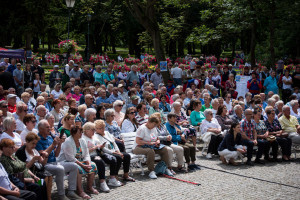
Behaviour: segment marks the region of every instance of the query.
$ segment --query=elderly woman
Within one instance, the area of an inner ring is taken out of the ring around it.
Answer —
[[[30,94],[28,92],[24,92],[21,94],[21,98],[23,102],[27,105],[28,111],[27,113],[33,113],[34,111],[35,105],[31,102],[29,101],[30,97]]]
[[[86,122],[91,122],[93,123],[95,121],[96,117],[96,110],[93,108],[89,108],[87,109],[86,109],[84,113],[85,115]]]
[[[227,162],[228,162],[233,165],[236,166],[237,164],[234,160],[238,159],[237,158],[242,156],[242,154],[246,153],[246,150],[244,146],[242,146],[242,139],[241,132],[241,128],[239,123],[233,123],[230,128],[229,132],[228,133],[222,141],[218,148],[218,152],[220,156],[220,160],[221,160],[223,164],[227,164]]]
[[[14,118],[12,117],[6,117],[3,122],[3,132],[1,136],[0,141],[6,138],[10,139],[14,142],[16,150],[21,147],[23,143],[19,134],[13,131],[16,129],[16,122]]]
[[[79,106],[78,109],[78,113],[75,119],[75,122],[76,126],[82,127],[86,121],[85,118],[85,111],[87,110],[87,106],[84,104],[83,104]]]
[[[166,100],[166,96],[161,96],[160,99],[161,102],[159,104],[159,109],[163,111],[164,113],[168,113],[171,112],[171,108],[169,103],[166,102],[167,98]]]
[[[213,115],[214,119],[216,116],[216,114],[218,110],[219,106],[219,101],[216,97],[215,99],[213,99],[211,103],[212,107]]]
[[[25,143],[25,139],[28,133],[31,132],[35,133],[37,135],[39,130],[35,129],[36,123],[37,122],[35,116],[32,114],[26,114],[23,119],[23,123],[25,124],[26,128],[22,131],[20,135],[22,142],[23,143]]]
[[[107,185],[106,183],[105,176],[105,163],[100,157],[100,151],[104,146],[105,145],[101,145],[100,141],[94,136],[95,128],[95,124],[90,122],[86,122],[83,127],[83,131],[84,135],[82,137],[87,143],[87,148],[88,146],[90,156],[92,161],[96,164],[98,170],[98,174],[100,182],[100,190],[104,192],[109,192],[110,190]]]
[[[136,132],[138,128],[138,124],[135,116],[135,108],[133,107],[131,107],[127,109],[125,115],[124,119],[121,125],[121,132],[123,133]]]
[[[223,105],[219,107],[215,117],[217,120],[219,124],[220,125],[223,132],[230,129],[230,128],[233,123],[232,119],[227,114],[228,111],[226,106],[224,105]]]
[[[62,145],[60,154],[57,161],[60,162],[73,162],[77,164],[78,166],[77,185],[77,189],[80,197],[84,199],[90,199],[91,197],[86,194],[83,190],[82,185],[82,176],[83,174],[87,174],[87,189],[89,193],[98,194],[100,193],[97,190],[93,188],[93,184],[95,176],[95,173],[97,173],[97,167],[95,163],[91,162],[91,159],[89,154],[89,150],[86,141],[82,138],[82,129],[74,126],[72,126],[70,131],[71,135],[65,141]]]
[[[63,89],[64,94],[66,97],[67,102],[71,97],[72,99],[71,86],[67,85],[65,85]]]
[[[151,115],[154,116],[159,120],[159,124],[157,127],[158,137],[162,144],[166,145],[166,147],[168,150],[170,162],[171,164],[173,160],[173,153],[175,153],[178,161],[178,168],[177,166],[178,171],[180,171],[185,172],[186,170],[183,166],[184,162],[183,159],[184,151],[183,147],[181,147],[172,143],[172,136],[168,131],[165,125],[161,124],[161,118],[160,113],[155,113]],[[169,167],[170,170],[174,175],[177,174],[173,171],[171,166]]]
[[[130,159],[131,159],[129,154],[122,152],[120,152],[113,135],[112,135],[107,131],[105,131],[105,122],[102,120],[96,120],[95,123],[96,133],[95,137],[100,141],[100,143],[105,146],[102,149],[103,154],[101,154],[101,158],[105,161],[104,162],[110,165],[110,174],[111,176],[109,180],[108,185],[111,186],[118,187],[122,185],[122,183],[116,179],[117,176],[122,163],[123,161],[123,169],[124,173],[123,178],[126,181],[132,181],[134,182],[135,180],[129,176]]]
[[[41,155],[40,154],[35,148],[37,143],[40,139],[40,138],[36,133],[30,132],[29,132],[25,139],[26,139],[26,144],[17,150],[16,155],[21,161],[26,163],[26,167],[32,171],[38,178],[43,179],[44,179],[46,183],[47,193],[46,191],[47,199],[51,200],[52,180],[52,175],[42,167],[46,165],[46,164],[48,160],[48,153],[44,151],[43,151]]]
[[[77,102],[80,101],[80,97],[83,95],[79,92],[81,92],[81,88],[79,86],[75,86],[74,89],[74,95],[73,93],[72,98],[75,98]]]
[[[297,100],[292,100],[290,103],[291,110],[290,114],[291,112],[291,116],[295,116],[297,119],[299,124],[300,120],[300,112],[298,111],[299,107],[299,104]]]
[[[121,126],[123,119],[124,121],[125,114],[122,112],[121,111],[123,107],[123,101],[117,100],[113,103],[114,112],[115,110],[114,116],[115,114],[114,119],[118,124],[118,126]]]
[[[10,174],[16,177],[18,173],[22,173],[24,176],[24,182],[27,190],[35,192],[37,196],[37,199],[44,199],[42,193],[43,195],[42,187],[35,183],[41,179],[32,173],[27,167],[25,162],[23,162],[17,158],[14,154],[16,149],[15,148],[16,145],[13,140],[12,140],[8,138],[5,138],[1,140],[0,145],[0,149],[2,152],[2,154],[0,158],[0,161],[3,166],[8,174]]]
[[[194,103],[194,109],[191,113],[190,117],[191,123],[194,126],[200,126],[202,122],[205,118],[205,117],[201,111],[200,111],[202,107],[201,101],[197,100]]]
[[[261,110],[257,109],[253,111],[253,118],[255,123],[255,129],[257,133],[257,141],[264,144],[264,160],[272,162],[277,161],[278,149],[278,143],[275,139],[275,137],[274,136],[274,141],[271,141],[269,136],[269,132],[263,120],[259,120],[261,119]],[[273,157],[272,160],[269,156],[269,154],[270,148],[272,146]],[[272,110],[274,111],[275,110],[271,109]]]
[[[99,65],[98,64],[95,68],[96,70],[93,75],[93,76],[95,80],[95,82],[99,82],[100,83],[104,81],[100,79],[104,78],[103,77],[103,75],[101,71],[101,66]]]
[[[206,158],[210,159],[212,158],[212,154],[218,155],[218,154],[217,150],[220,143],[222,142],[223,138],[222,134],[221,133],[221,127],[218,122],[214,117],[213,119],[213,113],[211,109],[207,109],[204,111],[205,121],[204,119],[200,127],[200,128],[202,135],[202,139],[205,143],[209,143]]]
[[[281,99],[279,102],[278,100],[275,104],[275,113],[279,119],[282,115],[282,109],[284,105],[284,103]]]
[[[54,90],[51,91],[51,96],[52,94],[54,99],[58,99],[61,94],[63,94],[63,91],[61,89],[62,87],[60,83],[58,83],[54,86]]]
[[[55,125],[55,120],[54,116],[50,113],[46,115],[45,118],[48,122],[49,124],[50,134],[54,139],[56,136],[60,136],[59,133],[59,132],[56,126]]]
[[[121,130],[116,121],[114,120],[115,116],[115,111],[113,109],[109,109],[105,111],[104,115],[106,120],[105,123],[106,125],[105,130],[107,131],[114,136],[115,141],[119,148],[121,152],[125,152],[125,149],[124,142],[120,137]]]
[[[275,111],[272,109],[270,109],[266,111],[266,113],[268,118],[265,120],[265,124],[269,133],[269,135],[272,135],[276,137],[276,140],[281,147],[282,151],[282,160],[285,161],[290,161],[292,141],[289,137],[288,139],[288,133],[284,132],[278,119],[275,118]]]
[[[160,141],[158,137],[158,133],[156,128],[159,124],[159,121],[156,116],[150,116],[147,123],[140,126],[137,131],[136,139],[133,146],[133,153],[135,154],[139,154],[146,155],[147,157],[147,162],[148,170],[150,171],[149,176],[152,179],[156,179],[157,177],[154,171],[155,154],[160,154],[162,158],[162,160],[166,163],[167,167],[171,166],[170,160],[167,148],[166,149],[165,145],[160,144]],[[166,169],[166,174],[171,176],[173,175],[169,169]]]
[[[71,128],[74,124],[75,126],[75,116],[70,113],[68,113],[63,119],[63,124],[58,130],[60,134],[60,135],[65,134],[66,134],[67,138],[68,137],[71,135],[70,130],[71,132]]]
[[[187,116],[185,114],[181,109],[181,107],[182,107],[180,102],[174,102],[173,104],[174,112],[177,116],[177,124],[181,126],[183,125],[187,125],[190,123],[187,120]]]
[[[161,114],[161,122],[164,124],[166,122],[166,118],[164,117],[163,112],[159,107],[159,100],[157,98],[153,98],[155,99],[152,99],[151,104],[152,108],[151,106],[149,110],[149,115],[153,115],[151,114],[158,112]]]
[[[52,103],[53,108],[55,108],[50,112],[54,117],[55,119],[55,123],[58,123],[60,119],[64,116],[64,112],[61,110],[62,106],[61,104],[61,100],[57,99],[55,99]]]
[[[233,79],[235,79],[234,74],[230,74],[229,77],[229,78],[225,83],[225,91],[228,95],[228,93],[231,94],[232,98],[235,98],[233,99],[237,98],[238,93],[236,91],[236,81]]]
[[[122,65],[121,70],[118,75],[118,79],[121,80],[125,80],[126,82],[128,74],[127,73],[125,70],[125,67],[123,66]]]

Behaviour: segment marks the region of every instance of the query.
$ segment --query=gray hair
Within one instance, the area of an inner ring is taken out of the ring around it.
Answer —
[[[87,108],[84,113],[86,120],[88,117],[89,116],[93,114],[96,114],[96,110],[93,108]]]
[[[120,105],[123,105],[123,101],[119,100],[117,100],[113,103],[113,107]]]
[[[19,101],[16,105],[17,110],[24,107],[25,106],[27,105],[22,101]]]
[[[115,87],[112,85],[114,84],[108,84],[107,87],[107,89]]]
[[[46,121],[47,120],[51,117],[54,117],[54,115],[50,113],[48,113],[45,117]]]
[[[287,110],[285,109],[290,109],[290,106],[286,105],[284,105],[282,109],[282,111]]]
[[[137,65],[132,65],[131,68],[132,71],[134,67],[137,68]]]
[[[243,108],[239,105],[235,105],[237,106],[234,106],[233,111],[234,109],[234,113],[236,113],[236,111],[240,106],[241,110]]]
[[[105,111],[104,114],[104,118],[107,119],[107,117],[108,117],[114,114],[116,112],[112,109],[109,109]]]
[[[269,98],[267,101],[268,105],[270,105],[270,104],[275,102],[276,100],[273,98]]]
[[[252,94],[249,92],[248,91],[245,95],[245,97],[250,96],[252,97]]]
[[[211,109],[206,109],[204,112],[204,116],[207,117],[209,113],[210,114],[213,113],[213,110]]]
[[[216,98],[212,100],[211,104],[219,103],[219,100]]]
[[[181,103],[176,101],[176,103],[175,101],[172,105],[173,107],[178,106],[182,107],[181,106]]]
[[[172,97],[173,103],[175,101],[180,97],[179,94],[174,94]]]
[[[79,112],[83,110],[84,108],[86,111],[87,107],[85,104],[82,104],[78,106],[78,110]]]
[[[82,129],[83,127],[83,131],[84,133],[88,130],[94,129],[95,128],[95,124],[91,122],[87,122],[83,125]]]
[[[36,109],[38,113],[42,108],[45,108],[46,109],[44,105],[39,105]]]
[[[297,100],[293,100],[291,101],[290,102],[290,106],[293,107],[299,102]]]
[[[6,131],[11,127],[12,127],[12,124],[15,123],[15,119],[12,117],[6,117],[3,122],[3,130]]]
[[[283,104],[285,103],[281,100],[277,101],[275,104],[275,106],[277,109],[279,104]]]
[[[39,129],[47,123],[49,122],[45,119],[44,119],[38,122],[38,127],[37,125],[38,130],[41,130]]]

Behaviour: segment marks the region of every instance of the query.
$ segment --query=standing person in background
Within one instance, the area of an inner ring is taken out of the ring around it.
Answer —
[[[59,66],[57,65],[56,64],[53,68],[53,70],[50,75],[49,78],[49,87],[52,88],[58,83],[61,83],[62,77],[62,76],[61,72],[57,71],[59,70]]]
[[[75,79],[75,85],[79,85],[80,83],[80,79],[81,71],[80,67],[76,64],[74,64],[74,68],[70,71],[69,75],[70,79],[73,78]]]
[[[0,85],[2,85],[4,90],[8,90],[10,88],[15,86],[13,76],[11,73],[5,71],[5,66],[0,66]]]
[[[90,66],[89,65],[85,65],[83,68],[83,71],[80,75],[80,79],[81,83],[85,83],[83,82],[87,81],[92,84],[94,83],[94,78],[92,73],[90,72],[89,71]]]
[[[34,85],[33,91],[34,95],[35,100],[36,99],[39,92],[40,92],[40,88],[41,84],[40,76],[37,72],[35,75],[35,79],[33,83]]]
[[[282,88],[283,89],[282,92],[282,100],[285,102],[283,103],[287,103],[289,97],[291,96],[292,92],[292,87],[293,81],[291,76],[290,75],[289,70],[285,70],[284,75],[282,78],[283,85]]]
[[[293,83],[293,87],[299,87],[300,83],[300,66],[298,66],[300,65],[296,66],[296,70],[295,71],[292,75]]]
[[[155,73],[152,74],[150,80],[154,85],[155,90],[159,89],[158,88],[158,86],[160,83],[164,83],[162,75],[159,67],[157,67]]]
[[[70,60],[68,64],[67,63],[64,69],[64,72],[62,76],[62,83],[63,87],[68,81],[69,83],[70,77],[70,72],[74,66],[74,61],[72,60]]]
[[[33,74],[31,70],[31,68],[30,64],[26,64],[25,70],[24,73],[24,89],[29,88],[27,87],[32,87],[33,85],[33,78],[34,80]]]
[[[132,85],[134,80],[137,82],[139,82],[139,77],[137,71],[137,67],[136,65],[132,65],[131,68],[131,72],[128,73],[127,80],[127,85],[130,86]]]
[[[270,92],[268,91],[272,91],[275,93],[273,94],[278,94],[278,85],[275,75],[276,77],[276,72],[274,71],[272,71],[270,76],[266,78],[265,83],[264,81],[265,94],[267,94]]]
[[[251,77],[252,75],[252,79],[248,80],[247,85],[247,89],[248,87],[249,91],[252,95],[253,98],[254,96],[255,95],[260,94],[260,91],[262,87],[262,85],[260,81],[261,80],[257,80],[257,76],[255,71],[253,71]]]
[[[284,65],[284,61],[280,59],[279,61],[278,59],[277,66],[277,71],[276,72],[278,75],[283,74]]]
[[[45,81],[45,74],[44,70],[40,65],[39,60],[34,60],[33,66],[31,66],[31,70],[33,73],[34,78],[35,76],[35,74],[39,74],[41,81],[43,84]]]
[[[13,72],[12,74],[13,74],[14,79],[16,87],[17,93],[17,94],[19,97],[22,93],[24,89],[23,86],[23,71],[21,69],[21,63],[17,63],[17,67],[16,68]]]
[[[9,65],[8,66],[6,70],[6,71],[11,73],[12,75],[13,73],[13,71],[17,68],[16,65],[16,59],[12,58],[14,59],[11,59],[11,64]]]
[[[192,74],[195,69],[195,67],[197,64],[196,65],[196,60],[197,59],[193,58],[190,63],[189,66],[190,64],[190,69]]]
[[[183,70],[177,65],[175,65],[175,68],[172,68],[171,73],[171,79],[174,79],[175,86],[179,85],[183,85],[182,84]]]

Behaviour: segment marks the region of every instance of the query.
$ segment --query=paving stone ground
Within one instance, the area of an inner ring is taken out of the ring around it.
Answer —
[[[121,187],[111,189],[111,193],[101,193],[98,195],[92,195],[92,199],[98,200],[103,199],[116,199],[127,200],[137,199],[141,200],[146,199],[156,200],[165,199],[175,200],[196,199],[280,199],[291,199],[300,200],[300,153],[298,150],[297,155],[298,159],[293,162],[287,163],[266,163],[266,165],[257,165],[250,167],[243,164],[236,166],[223,165],[217,157],[209,160],[202,156],[200,152],[197,153],[197,164],[201,165],[202,170],[190,173],[182,174],[178,174],[174,177],[202,184],[198,186],[161,177],[156,180],[150,180],[145,166],[146,173],[145,177],[140,175],[140,169],[136,169],[133,176],[137,182],[130,182]],[[52,195],[55,200],[57,193],[54,182]],[[96,187],[99,188],[98,182]]]

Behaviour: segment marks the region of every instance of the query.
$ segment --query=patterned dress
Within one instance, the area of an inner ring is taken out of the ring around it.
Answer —
[[[80,174],[86,174],[97,173],[97,168],[95,163],[93,162],[91,162],[92,169],[88,172],[85,171],[82,167],[78,165],[78,169]],[[85,164],[85,162],[83,160],[82,154],[82,150],[81,146],[77,147],[76,148],[76,152],[77,150],[75,158],[80,162],[83,164]]]

